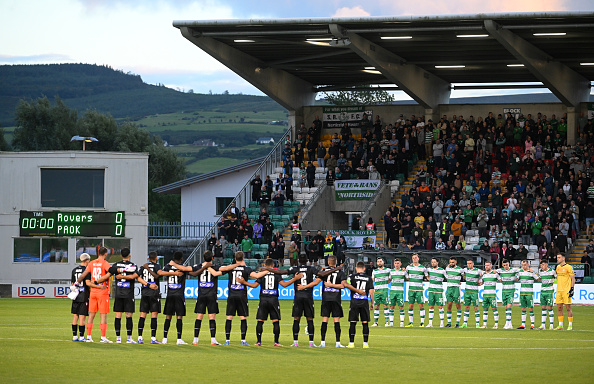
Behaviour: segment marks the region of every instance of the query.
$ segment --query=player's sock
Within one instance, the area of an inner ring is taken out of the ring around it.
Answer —
[[[374,312],[374,322],[377,323],[378,323],[379,319],[379,313],[380,313],[379,309],[375,309]]]
[[[390,323],[393,323],[394,317],[394,310],[389,310],[389,319]]]
[[[202,320],[198,319],[195,320],[194,337],[196,338],[200,337],[199,336],[201,325]]]
[[[506,308],[506,322],[511,323],[511,321],[512,309],[510,308]]]
[[[177,333],[177,338],[178,340],[182,338],[183,322],[183,320],[181,319],[177,319],[176,325]]]
[[[87,332],[87,336],[90,337],[91,337],[93,327],[93,323],[86,323]]]
[[[147,320],[143,317],[141,317],[139,318],[138,327],[138,333],[139,337],[142,337],[143,333],[144,326],[145,324],[145,320]]]
[[[421,324],[424,324],[425,320],[425,309],[421,309],[420,312],[420,316]]]
[[[403,323],[404,323],[405,313],[404,309],[403,309],[401,310],[400,311],[400,322]]]
[[[546,310],[542,310],[541,315],[541,322],[542,326],[545,326],[546,324],[547,316],[547,312]]]
[[[363,328],[363,335],[364,343],[366,343],[368,342],[369,334],[369,325],[368,323],[364,323],[362,324]]]
[[[414,310],[410,309],[409,309],[408,313],[409,317],[409,323],[412,323],[413,322],[413,318]]]
[[[573,317],[568,317],[568,326],[572,326],[573,321]]]
[[[232,320],[227,319],[225,325],[226,341],[229,341],[230,339],[231,330],[232,326]]]
[[[563,322],[564,316],[558,316],[558,320],[559,324],[558,325],[559,327],[563,327]]]
[[[351,344],[355,343],[354,342],[356,330],[356,323],[354,322],[350,322],[349,333],[349,339]]]
[[[495,325],[498,325],[499,315],[498,316],[498,311],[496,308],[493,310]]]
[[[470,311],[469,313],[469,311],[464,311],[464,324],[467,324],[469,316]]]
[[[488,320],[488,310],[484,310],[483,313],[483,323],[485,326]]]
[[[431,325],[434,317],[434,309],[429,309],[429,322]]]
[[[167,317],[164,323],[164,338],[167,339],[170,326],[171,322],[171,319],[167,319]]]
[[[75,324],[73,324],[71,325],[73,337],[77,337],[77,325]]]
[[[334,325],[335,332],[336,338],[336,342],[339,343],[340,343],[341,335],[341,327],[340,322],[335,322]]]
[[[480,313],[477,309],[474,314],[475,314],[475,323],[476,325],[480,324]]]
[[[121,329],[121,318],[115,318],[114,323],[115,332],[117,337],[120,337]]]
[[[126,319],[126,323],[127,337],[130,338],[132,337],[133,325],[133,321],[132,317],[127,317]]]
[[[101,337],[104,338],[106,337],[107,329],[107,324],[100,324],[100,327]]]
[[[247,327],[248,329],[247,323],[247,319],[243,319],[242,321],[241,319],[240,331],[241,329],[241,341],[245,341],[247,332]]]
[[[523,310],[521,316],[522,322],[522,326],[525,326],[526,320],[526,312],[527,311]]]
[[[530,311],[530,317],[531,325],[533,328],[535,321],[535,315],[533,310]]]
[[[257,342],[260,343],[261,343],[261,338],[263,330],[263,321],[257,321],[256,330]]]
[[[309,338],[310,343],[314,341],[314,325],[313,318],[312,320],[308,320],[307,322]]]
[[[293,330],[293,339],[296,344],[298,342],[298,338],[300,325],[300,320],[294,320],[293,325],[292,332]]]
[[[328,323],[326,322],[322,322],[321,327],[321,341],[324,342],[325,342],[326,333],[327,331],[327,327]]]
[[[389,321],[390,315],[390,311],[388,309],[384,309],[384,314],[385,322],[388,323]]]
[[[157,326],[157,318],[151,318],[151,338],[156,338]]]
[[[462,313],[461,309],[460,311],[459,309],[457,312],[456,324],[459,324]]]
[[[277,322],[273,322],[273,331],[275,343],[279,343],[280,331],[280,325],[279,321],[275,321]]]
[[[554,324],[554,312],[551,308],[551,310],[549,310],[549,321],[551,326],[555,325]]]
[[[444,318],[444,311],[443,309],[439,309],[439,314],[440,320],[443,324]]]
[[[451,324],[452,318],[452,311],[447,311],[447,323],[450,324]]]
[[[209,320],[209,324],[211,336],[211,339],[214,339],[216,336],[216,320]]]
[[[84,337],[85,331],[85,327],[84,325],[80,325],[78,326],[79,330],[79,337],[82,338]]]

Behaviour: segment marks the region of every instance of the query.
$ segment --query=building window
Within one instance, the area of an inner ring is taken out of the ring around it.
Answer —
[[[41,169],[41,207],[62,207],[85,208],[104,208],[104,189],[105,169]]]
[[[48,263],[68,263],[68,238],[14,238],[14,249],[13,258],[14,262],[18,262],[37,263],[41,262]]]
[[[225,209],[229,206],[234,199],[233,197],[217,197],[216,200],[216,215],[221,215],[223,214]]]
[[[103,239],[99,238],[76,238],[76,262],[80,264],[80,256],[82,253],[86,253],[90,255],[92,261],[97,258],[97,254],[99,247],[103,246]]]
[[[41,254],[42,256],[40,261],[45,262],[68,263],[68,238],[42,238]]]
[[[109,262],[112,263],[116,262],[122,259],[121,250],[124,248],[130,248],[130,239],[117,239],[105,238],[104,241],[104,245],[108,250],[108,254]],[[145,259],[140,255],[136,255],[136,258],[132,255],[136,260],[140,260]]]
[[[40,262],[40,238],[14,238],[14,262]]]

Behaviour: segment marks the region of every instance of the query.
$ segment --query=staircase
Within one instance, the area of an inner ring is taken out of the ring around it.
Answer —
[[[570,253],[569,257],[567,261],[570,263],[579,263],[589,242],[589,239],[584,229],[579,234],[575,241]]]
[[[392,201],[396,203],[397,207],[401,208],[402,206],[401,195],[404,190],[409,190],[413,187],[413,183],[416,179],[416,174],[419,170],[421,166],[425,167],[427,161],[423,160],[418,160],[413,166],[412,171],[409,172],[409,176],[407,180],[405,180],[403,184],[399,186],[398,191],[394,195]],[[377,239],[376,243],[382,242],[386,246],[386,238],[385,225],[382,217],[381,221],[378,223],[376,223],[377,235]],[[389,206],[385,208],[388,210]]]

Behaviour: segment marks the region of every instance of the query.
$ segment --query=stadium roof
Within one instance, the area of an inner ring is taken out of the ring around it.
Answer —
[[[315,93],[320,91],[347,90],[359,85],[383,85],[389,90],[403,89],[416,100],[427,107],[449,102],[449,90],[454,89],[548,88],[566,104],[575,106],[584,99],[594,78],[594,13],[524,13],[430,16],[246,20],[174,21],[173,25],[181,30],[184,36],[269,95],[270,91],[253,79],[250,73],[241,69],[232,59],[237,55],[257,62],[256,72],[274,69],[298,79]],[[448,96],[434,100],[420,92],[407,82],[407,77],[419,83],[415,76],[428,79],[431,88]],[[580,83],[581,91],[579,97],[570,96],[558,82]]]

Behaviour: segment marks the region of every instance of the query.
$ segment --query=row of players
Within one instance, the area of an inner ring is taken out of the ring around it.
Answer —
[[[404,308],[404,281],[408,279],[408,303],[409,327],[413,327],[413,309],[416,302],[419,306],[421,327],[425,322],[425,315],[423,291],[423,280],[429,281],[428,295],[429,315],[428,327],[433,327],[434,307],[438,307],[440,319],[440,326],[444,328],[444,296],[443,283],[446,283],[445,300],[447,304],[447,328],[452,326],[452,308],[454,303],[457,309],[456,328],[467,328],[470,311],[470,306],[474,306],[475,322],[476,328],[487,328],[488,312],[492,307],[495,324],[493,328],[498,329],[499,315],[497,308],[496,286],[499,281],[502,285],[502,301],[506,311],[506,322],[503,329],[512,329],[512,307],[514,299],[516,282],[520,282],[520,306],[522,310],[522,325],[517,329],[526,329],[527,309],[530,313],[531,329],[534,329],[534,311],[533,286],[536,281],[541,281],[540,303],[542,311],[542,319],[540,329],[546,329],[547,313],[551,329],[563,330],[563,307],[567,307],[568,317],[568,330],[572,330],[573,316],[571,304],[575,282],[573,268],[565,262],[565,257],[561,254],[557,255],[558,264],[555,270],[549,268],[547,260],[542,259],[538,273],[534,273],[527,260],[522,260],[522,269],[510,268],[509,260],[503,259],[501,269],[494,270],[490,261],[485,262],[485,271],[475,268],[473,260],[467,260],[467,268],[457,267],[457,259],[452,256],[446,269],[439,267],[437,258],[431,258],[431,268],[426,268],[420,264],[418,254],[413,254],[412,263],[403,269],[401,259],[395,259],[393,269],[384,267],[384,260],[380,256],[377,260],[378,268],[372,272],[374,287],[371,295],[374,306],[374,322],[372,326],[378,326],[380,308],[383,304],[386,326],[393,326],[394,312],[397,305],[400,311],[400,327],[404,326],[405,313]],[[555,278],[557,278],[557,293],[556,300],[559,323],[557,328],[554,327],[553,299]],[[461,311],[460,286],[463,278],[466,282],[464,294],[464,318],[460,326]],[[483,297],[483,326],[480,325],[479,299],[478,295],[481,284],[484,288]]]
[[[218,276],[229,274],[229,294],[227,302],[225,331],[226,337],[225,345],[229,345],[233,318],[239,315],[241,322],[241,345],[246,347],[247,321],[249,314],[247,287],[261,287],[256,326],[257,345],[260,345],[264,322],[270,317],[273,324],[274,346],[279,346],[280,325],[279,284],[284,287],[294,284],[295,296],[292,310],[294,347],[299,346],[298,339],[301,318],[306,317],[310,348],[314,346],[314,311],[313,288],[323,281],[321,314],[322,318],[321,333],[322,338],[321,347],[325,347],[325,338],[329,319],[333,318],[336,337],[336,347],[343,347],[340,342],[341,334],[340,320],[343,316],[341,290],[345,288],[352,291],[349,313],[349,348],[353,348],[357,322],[362,321],[364,348],[368,347],[370,313],[369,300],[372,283],[371,277],[365,274],[365,266],[363,262],[356,263],[356,272],[346,277],[341,266],[336,267],[336,257],[332,256],[328,259],[329,266],[316,273],[315,267],[307,266],[307,257],[303,254],[299,260],[300,265],[283,272],[274,268],[274,261],[268,258],[259,272],[254,271],[245,264],[243,251],[236,252],[234,264],[226,266],[213,266],[211,251],[204,252],[204,263],[192,266],[182,266],[182,252],[176,252],[171,262],[161,270],[156,253],[149,253],[149,262],[139,268],[130,261],[129,249],[122,249],[122,261],[110,265],[106,260],[107,250],[101,247],[96,260],[90,261],[88,255],[81,255],[81,264],[72,271],[73,290],[80,292],[72,304],[73,321],[72,328],[74,341],[92,342],[92,331],[94,318],[98,312],[101,320],[101,342],[112,343],[106,336],[106,319],[109,312],[109,278],[114,275],[115,295],[114,303],[116,342],[121,342],[121,319],[125,312],[126,318],[127,343],[136,343],[132,337],[133,323],[132,318],[135,308],[133,292],[134,281],[141,282],[140,318],[138,324],[138,343],[144,343],[143,332],[147,314],[151,316],[151,344],[167,344],[168,334],[172,318],[177,318],[177,344],[187,344],[182,340],[183,318],[186,314],[185,292],[185,282],[187,275],[198,276],[199,288],[195,311],[196,315],[193,344],[197,346],[202,322],[207,311],[212,345],[220,345],[216,339],[216,316],[219,312],[217,295],[218,287]],[[160,277],[167,277],[167,296],[163,312],[166,317],[164,325],[164,336],[161,342],[156,339],[157,318],[161,310],[159,283]],[[286,282],[281,276],[286,273],[294,276]],[[85,330],[84,322],[88,313],[88,321],[86,325],[87,338],[83,337]]]

